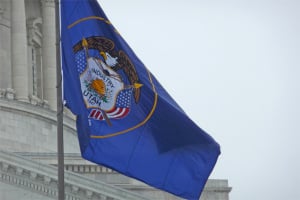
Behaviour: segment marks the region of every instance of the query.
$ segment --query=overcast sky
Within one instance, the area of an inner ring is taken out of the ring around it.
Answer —
[[[115,0],[99,0],[102,7],[110,20],[142,61],[186,112],[197,124],[217,140],[221,146],[222,154],[210,178],[229,180],[229,185],[234,188],[230,194],[230,200],[300,200],[300,194],[300,77],[300,0],[294,0],[180,0],[129,0],[125,1]]]

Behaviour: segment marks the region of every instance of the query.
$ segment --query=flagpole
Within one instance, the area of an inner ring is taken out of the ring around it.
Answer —
[[[59,0],[55,0],[55,13],[56,35],[56,69],[57,81],[56,79],[57,87],[57,140],[57,144],[58,172],[58,200],[64,200],[65,195],[64,184],[64,154],[63,133],[63,112],[62,91],[62,80],[61,69],[60,42],[60,27],[59,6]]]

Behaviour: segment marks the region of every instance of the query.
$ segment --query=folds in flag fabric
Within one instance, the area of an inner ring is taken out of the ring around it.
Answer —
[[[77,117],[77,128],[82,157],[93,162],[103,165],[130,177],[140,180],[150,185],[186,199],[198,199],[220,153],[220,147],[209,135],[195,124],[164,89],[139,59],[111,23],[102,10],[96,0],[61,0],[61,43],[64,95],[66,105]]]

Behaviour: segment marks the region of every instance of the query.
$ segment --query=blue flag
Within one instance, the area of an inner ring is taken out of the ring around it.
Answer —
[[[220,148],[213,138],[195,124],[164,89],[139,59],[111,23],[102,10],[96,0],[61,0],[61,31],[62,63],[64,87],[64,96],[67,106],[77,117],[77,128],[82,157],[90,161],[103,165],[130,177],[140,180],[150,185],[186,199],[198,199],[220,153]]]

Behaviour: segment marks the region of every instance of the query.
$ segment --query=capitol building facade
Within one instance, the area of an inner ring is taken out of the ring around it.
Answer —
[[[56,59],[55,0],[0,0],[0,199],[7,200],[40,200],[57,199],[58,192],[57,187],[57,130],[56,97]],[[65,183],[65,199],[76,200],[96,199],[105,200],[175,200],[180,199],[170,194],[153,188],[133,179],[129,178],[102,166],[97,165],[81,159],[75,124],[74,117],[68,110],[64,110],[64,121]],[[227,180],[208,180],[200,200],[228,200],[231,189]]]

